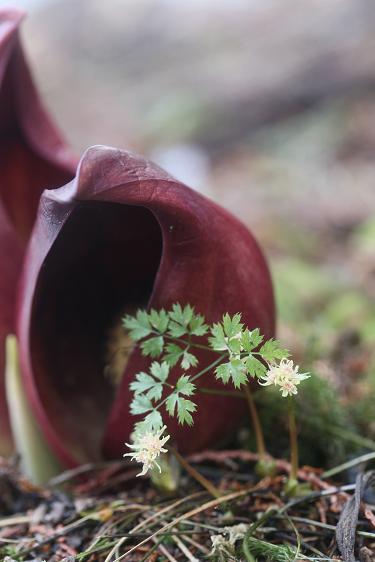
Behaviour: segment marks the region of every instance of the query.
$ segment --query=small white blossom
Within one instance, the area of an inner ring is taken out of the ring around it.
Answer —
[[[235,546],[238,541],[243,539],[249,527],[249,526],[242,523],[237,525],[224,527],[222,530],[223,534],[220,534],[211,536],[212,549],[209,556],[218,556],[222,559],[230,561],[238,559],[235,556]],[[229,535],[228,538],[224,535]]]
[[[155,433],[151,432],[147,432],[143,434],[138,435],[133,445],[125,444],[134,451],[123,455],[125,457],[130,456],[132,460],[143,464],[143,470],[136,476],[141,476],[146,474],[150,470],[156,466],[161,473],[161,469],[157,461],[157,459],[161,453],[168,452],[164,447],[165,444],[170,438],[169,434],[162,437],[162,435],[166,428],[165,424],[160,430]]]
[[[210,555],[212,555],[217,554],[226,550],[229,545],[228,540],[223,536],[225,535],[217,534],[219,535],[214,535],[210,537],[212,545],[212,549],[210,553]]]
[[[291,396],[297,394],[297,386],[304,380],[311,376],[307,373],[299,373],[299,366],[294,364],[292,360],[283,358],[278,365],[276,364],[269,365],[269,369],[265,375],[260,378],[259,383],[264,386],[274,385],[279,386],[283,397]]]
[[[234,545],[237,541],[243,539],[249,527],[247,524],[241,523],[240,524],[229,526],[224,527],[224,531],[229,534],[229,539],[230,544]]]

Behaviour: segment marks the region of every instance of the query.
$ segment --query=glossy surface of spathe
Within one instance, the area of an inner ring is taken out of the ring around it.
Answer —
[[[124,312],[133,312],[138,306],[167,307],[176,302],[192,304],[211,321],[218,320],[224,312],[242,312],[244,321],[250,328],[259,327],[266,338],[274,334],[274,301],[269,273],[260,249],[245,226],[219,206],[180,183],[154,164],[133,153],[96,145],[87,150],[80,162],[75,180],[63,187],[43,194],[37,222],[26,259],[21,286],[18,329],[22,365],[26,387],[33,408],[52,448],[66,465],[98,459],[102,456],[119,458],[123,453],[135,420],[129,413],[130,394],[129,383],[137,372],[147,369],[149,362],[136,350],[132,353],[119,386],[115,389],[105,375],[105,348],[111,328],[118,323]],[[191,452],[216,443],[232,432],[245,413],[238,399],[201,394],[198,398],[198,410],[193,428],[182,427],[168,421],[168,430],[182,452]],[[207,376],[204,386],[222,386],[211,377]],[[203,352],[199,359],[201,364],[211,359]]]
[[[75,168],[75,159],[68,150],[49,118],[38,97],[19,39],[18,29],[23,17],[23,13],[10,9],[0,9],[0,261],[1,265],[0,286],[0,454],[9,454],[12,449],[4,385],[4,352],[6,335],[14,331],[15,294],[25,249],[34,223],[41,192],[46,188],[51,188],[63,185],[73,176]]]

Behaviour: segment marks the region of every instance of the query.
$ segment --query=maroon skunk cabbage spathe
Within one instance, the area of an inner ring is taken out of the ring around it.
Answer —
[[[39,100],[19,42],[18,27],[23,16],[20,12],[13,10],[0,10],[0,262],[1,266],[0,283],[0,454],[8,454],[12,447],[5,399],[4,380],[4,339],[7,333],[14,331],[14,316],[15,290],[20,272],[24,251],[35,220],[40,195],[44,188],[51,188],[62,185],[72,177],[75,168],[74,161],[48,117]]]
[[[242,312],[244,321],[251,327],[258,326],[268,338],[274,333],[274,303],[269,273],[261,252],[248,230],[235,218],[214,203],[177,181],[157,166],[137,155],[98,145],[87,150],[79,165],[76,178],[61,189],[44,191],[36,224],[26,258],[20,290],[18,328],[22,369],[28,395],[48,441],[60,459],[67,465],[98,459],[102,456],[120,458],[136,419],[129,412],[130,395],[129,384],[136,372],[148,369],[149,361],[136,350],[132,353],[119,386],[116,390],[105,377],[106,345],[109,334],[124,313],[140,307],[168,307],[175,302],[190,303],[210,321],[217,321],[224,312]],[[193,428],[182,428],[172,422],[168,426],[181,451],[188,452],[212,445],[230,432],[243,415],[242,402],[237,399],[202,394],[197,397],[198,409]],[[210,376],[205,381],[206,386],[222,386]]]

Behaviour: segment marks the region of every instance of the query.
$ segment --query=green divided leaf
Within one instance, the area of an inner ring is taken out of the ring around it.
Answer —
[[[242,351],[240,337],[236,336],[235,337],[229,338],[228,339],[228,349],[230,350],[231,354],[238,355]]]
[[[164,361],[161,363],[154,361],[151,366],[150,371],[151,373],[154,377],[162,382],[165,382],[168,377],[170,368],[167,362]]]
[[[148,431],[156,431],[162,428],[163,426],[163,422],[161,414],[156,410],[154,410],[146,416],[143,422]]]
[[[152,357],[153,358],[160,356],[163,351],[164,344],[164,340],[163,336],[157,336],[145,340],[141,345],[141,350],[142,348],[143,355]]]
[[[172,343],[168,343],[166,347],[166,353],[163,358],[165,362],[167,362],[170,367],[172,367],[176,365],[180,359],[184,352],[184,351],[181,347],[176,344]]]
[[[247,329],[244,330],[241,335],[240,341],[244,351],[250,352],[257,348],[262,342],[264,338],[260,333],[259,329],[257,328],[251,331]]]
[[[152,309],[149,313],[143,310],[138,310],[135,316],[125,316],[123,323],[133,341],[142,340],[141,347],[143,354],[152,358],[162,357],[162,361],[152,361],[149,373],[142,372],[137,374],[134,381],[129,385],[135,395],[130,407],[131,413],[136,415],[145,414],[145,419],[137,425],[151,431],[161,429],[163,421],[159,411],[155,409],[156,403],[160,406],[165,403],[160,401],[171,369],[180,363],[182,369],[186,371],[198,365],[198,358],[192,353],[194,340],[190,341],[192,336],[201,337],[210,332],[208,340],[211,349],[227,357],[226,361],[215,368],[215,376],[225,384],[231,382],[237,389],[248,382],[249,376],[262,377],[268,370],[263,361],[271,363],[289,356],[289,352],[281,346],[280,342],[272,339],[265,342],[258,328],[249,331],[241,321],[241,314],[224,314],[221,322],[208,326],[205,322],[204,316],[195,313],[194,308],[188,304],[183,307],[177,302],[169,311]],[[165,400],[166,410],[170,416],[177,416],[179,424],[193,425],[192,415],[196,410],[196,404],[186,397],[194,396],[196,387],[189,375],[183,374],[178,379],[174,390]]]
[[[176,390],[180,393],[187,396],[191,396],[195,392],[196,386],[192,383],[190,381],[190,377],[186,375],[182,375],[178,380],[176,386]]]
[[[155,309],[151,309],[149,316],[149,320],[151,324],[158,332],[162,334],[166,332],[169,322],[169,314],[163,309],[156,311]]]
[[[143,393],[151,388],[156,383],[153,377],[143,372],[139,372],[141,373],[136,374],[135,378],[136,380],[130,383],[129,387],[135,394],[139,394]]]
[[[241,322],[241,315],[238,313],[232,317],[227,313],[223,317],[222,323],[215,323],[211,329],[211,336],[209,339],[210,346],[216,351],[224,351],[229,350],[236,354],[240,353],[241,349],[241,341],[243,326]]]
[[[169,365],[165,362],[161,363],[155,362],[152,363],[149,374],[142,372],[136,374],[134,381],[130,383],[130,389],[136,394],[131,405],[131,413],[144,413],[150,409],[150,405],[152,400],[159,401],[163,393],[163,384],[169,376]]]
[[[130,410],[131,414],[135,415],[139,415],[147,412],[154,409],[150,399],[146,396],[143,394],[137,394],[139,395],[135,395],[130,405]]]
[[[184,335],[187,334],[187,327],[174,321],[170,321],[168,331],[168,335],[173,338],[179,338]]]
[[[179,392],[183,393],[186,395],[191,395],[195,389],[195,385],[189,382],[189,377],[185,376],[181,376],[177,384],[182,390],[173,392],[167,399],[166,402],[166,409],[170,416],[174,417],[177,409],[177,415],[179,423],[191,425],[193,424],[193,419],[191,413],[196,412],[196,404],[190,400],[186,399],[179,395]]]
[[[157,431],[163,426],[163,422],[161,414],[156,410],[152,410],[142,421],[135,423],[134,430],[132,436],[132,440],[135,441],[137,440],[137,436],[140,436],[148,432],[152,432]]]
[[[226,384],[231,380],[236,388],[240,388],[241,385],[247,383],[248,379],[246,369],[240,359],[232,359],[231,361],[222,364],[215,368],[215,374],[216,378]]]
[[[228,383],[231,377],[230,363],[224,363],[215,368],[215,373],[216,379],[221,380],[224,384]]]
[[[171,311],[169,313],[170,321],[168,327],[168,335],[173,338],[179,338],[184,335],[189,334],[189,335],[202,336],[206,334],[208,330],[208,326],[205,324],[205,320],[203,316],[195,313],[194,308],[188,303],[183,309],[180,304],[174,304]]]
[[[228,313],[223,316],[222,321],[225,335],[229,338],[235,337],[242,332],[243,326],[241,322],[241,314],[239,313],[235,314],[232,318]]]
[[[262,377],[267,371],[267,367],[260,361],[255,357],[251,355],[249,355],[246,359],[246,363],[245,361],[247,371],[250,376],[255,377]]]
[[[191,320],[189,324],[190,332],[192,335],[197,336],[201,336],[205,335],[208,331],[209,328],[207,324],[205,324],[205,320],[204,316],[197,314]]]
[[[176,407],[179,397],[178,392],[173,392],[173,393],[169,395],[166,401],[166,409],[170,416],[172,417],[175,415],[175,411]]]
[[[227,340],[225,336],[223,326],[219,323],[215,323],[211,329],[212,337],[209,338],[209,343],[212,349],[216,351],[224,351],[228,349]]]
[[[230,360],[230,371],[233,384],[235,388],[240,388],[241,385],[247,383],[248,379],[246,370],[241,360],[237,359]]]
[[[269,362],[274,362],[274,361],[289,357],[290,354],[288,350],[284,348],[282,348],[281,344],[278,340],[270,339],[263,344],[259,351],[259,352],[264,359]]]
[[[196,405],[190,400],[180,397],[178,397],[177,404],[177,415],[179,423],[182,425],[185,423],[190,426],[193,425],[193,419],[190,413],[194,413],[196,410]]]
[[[182,357],[181,365],[184,370],[188,370],[190,367],[194,367],[198,364],[198,360],[196,356],[187,351],[186,350],[183,354],[183,359]]]
[[[138,310],[135,316],[126,315],[123,319],[123,324],[124,328],[128,331],[131,338],[135,341],[137,341],[146,337],[152,333],[152,328],[150,324],[148,315],[145,310]]]
[[[155,382],[153,387],[146,393],[148,399],[157,401],[161,398],[163,391],[163,384],[159,382]]]
[[[172,305],[172,310],[169,314],[170,318],[177,323],[182,325],[187,326],[192,319],[194,314],[194,309],[188,304],[183,309],[179,303]]]

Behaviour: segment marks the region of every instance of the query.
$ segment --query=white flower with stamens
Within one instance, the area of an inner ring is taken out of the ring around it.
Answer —
[[[269,369],[266,374],[260,377],[259,384],[266,386],[272,385],[279,386],[283,397],[291,396],[297,394],[297,386],[304,380],[311,376],[307,373],[299,373],[299,366],[294,364],[292,360],[283,358],[278,365],[276,364],[269,365]]]
[[[143,470],[136,476],[143,476],[150,470],[156,466],[161,473],[161,469],[156,459],[163,453],[168,452],[164,447],[165,444],[170,438],[169,434],[162,437],[162,435],[166,428],[165,424],[160,430],[155,433],[151,432],[147,432],[143,434],[138,435],[133,445],[125,444],[134,451],[123,455],[125,457],[130,456],[132,460],[143,464]]]
[[[235,547],[237,542],[243,539],[249,527],[250,526],[242,523],[229,527],[224,527],[221,534],[211,536],[212,548],[209,556],[219,556],[220,560],[224,556],[227,561],[238,560],[235,556]],[[225,535],[229,535],[227,539]]]

